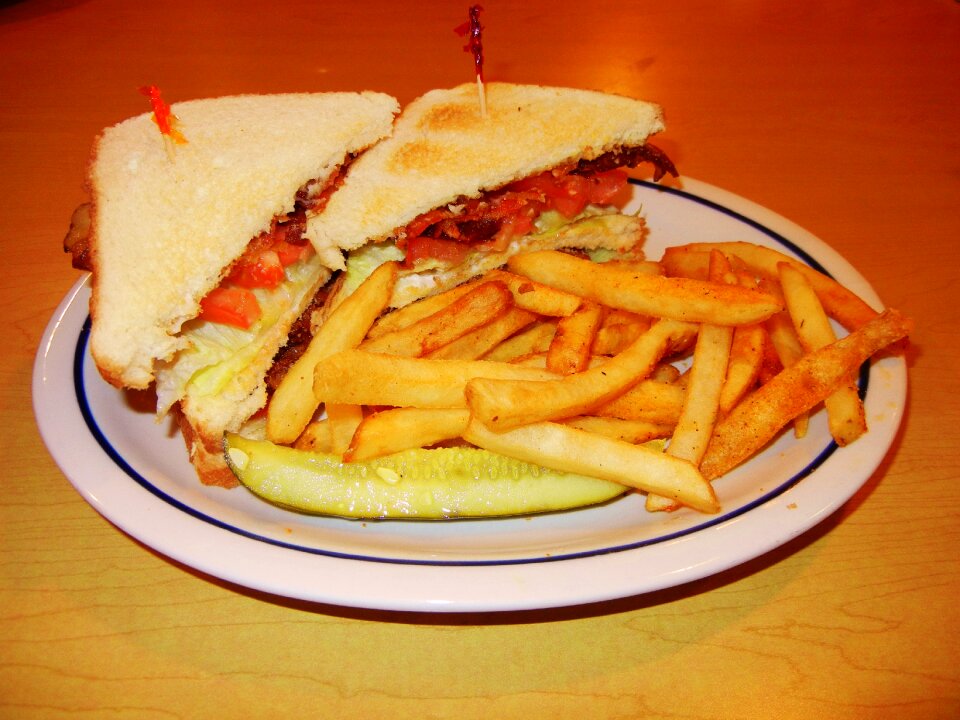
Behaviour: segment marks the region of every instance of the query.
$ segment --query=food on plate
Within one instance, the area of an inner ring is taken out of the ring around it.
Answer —
[[[157,113],[146,113],[103,130],[94,144],[87,180],[91,203],[78,213],[65,243],[77,266],[92,272],[90,348],[102,377],[118,387],[145,388],[155,381],[160,415],[175,408],[196,470],[205,483],[235,485],[237,481],[224,462],[221,447],[223,432],[241,430],[267,401],[266,373],[295,323],[330,277],[330,271],[303,236],[307,213],[318,214],[340,182],[353,156],[389,133],[398,108],[395,99],[377,92],[235,96],[175,103],[169,109],[180,137],[176,143],[159,131]]]
[[[559,263],[562,270],[536,274],[537,282],[580,299],[579,308],[560,318],[532,313],[538,322],[556,325],[540,350],[530,355],[531,344],[514,342],[523,329],[477,356],[475,346],[460,344],[465,332],[479,333],[475,317],[451,310],[486,286],[503,303],[515,302],[498,269],[457,288],[363,322],[367,335],[348,348],[321,358],[314,367],[313,400],[323,406],[360,408],[347,449],[338,449],[331,417],[311,420],[294,443],[298,455],[282,455],[297,467],[270,484],[237,475],[257,494],[289,506],[319,513],[349,506],[356,485],[331,481],[346,466],[414,457],[429,464],[433,452],[479,448],[548,470],[603,479],[645,493],[648,511],[667,511],[687,507],[712,514],[722,507],[712,482],[762,449],[785,426],[851,381],[864,360],[909,333],[911,323],[895,311],[885,311],[843,338],[805,351],[791,362],[771,365],[767,322],[783,313],[781,284],[751,271],[739,256],[712,249],[700,285],[713,298],[732,286],[750,289],[760,311],[745,317],[738,303],[718,303],[699,324],[672,319],[683,304],[698,305],[698,296],[652,295],[643,284],[622,283],[613,308],[597,301],[593,277],[608,277],[606,263]],[[398,283],[399,273],[384,274],[383,265],[327,316],[332,324],[374,285],[380,298],[391,294],[378,275]],[[594,352],[601,329],[621,324],[640,328],[626,346],[602,356]],[[570,347],[589,354],[576,368],[547,366],[553,347],[567,355]],[[392,489],[406,493],[417,487],[417,471],[406,465],[389,478]],[[529,258],[542,257],[550,268],[553,252],[519,253],[508,267],[519,272],[539,266]],[[634,306],[630,295],[643,297],[653,315],[644,318],[622,308]],[[435,347],[421,329],[443,327],[445,345]],[[389,337],[417,337],[417,342],[376,344]],[[722,406],[725,387],[733,383],[731,407]],[[486,327],[497,325],[499,318],[481,314]],[[389,495],[391,488],[374,481],[376,492]],[[452,351],[438,360],[437,351],[462,348],[464,355]],[[381,510],[367,508],[365,517],[382,517]],[[491,504],[483,513],[496,515],[503,509]],[[734,352],[738,331],[747,339]],[[670,274],[665,266],[647,276]]]
[[[568,472],[556,472],[477,448],[461,447],[432,450],[411,450],[364,462],[344,462],[336,455],[312,453],[228,434],[225,439],[226,455],[238,476],[254,493],[278,505],[305,512],[353,518],[432,519],[520,515],[561,510],[606,502],[628,491],[622,484]]]
[[[748,396],[717,424],[701,466],[702,471],[707,478],[718,478],[757,452],[799,413],[809,410],[848,383],[863,362],[877,352],[909,335],[913,324],[896,310],[887,310],[848,335],[805,355]]]
[[[347,251],[345,293],[351,292],[372,265],[389,258],[404,262],[391,304],[392,308],[451,287],[500,266],[519,250],[569,248],[612,253],[624,257],[640,253],[645,228],[642,218],[619,213],[615,204],[627,188],[626,168],[652,162],[656,178],[676,171],[668,157],[647,140],[665,128],[658,105],[617,95],[583,90],[492,82],[485,85],[486,115],[480,115],[475,84],[430,91],[403,109],[391,137],[364,154],[351,168],[343,185],[322,214],[308,219],[306,233],[320,254],[339,259],[341,250]]]
[[[486,85],[486,113],[480,114],[474,85],[430,91],[404,108],[390,137],[375,145],[352,164],[342,184],[319,215],[308,214],[305,234],[332,268],[340,262],[343,272],[328,297],[321,320],[353,293],[373,269],[387,261],[401,264],[388,307],[399,310],[401,320],[411,316],[402,308],[419,299],[432,297],[417,322],[404,322],[403,329],[375,324],[364,348],[404,354],[448,355],[449,340],[463,338],[463,345],[487,347],[501,334],[518,330],[534,319],[528,314],[507,311],[513,307],[541,313],[549,302],[558,316],[569,315],[580,306],[580,298],[512,273],[497,274],[504,284],[473,286],[468,281],[503,266],[509,258],[532,249],[573,249],[625,259],[643,257],[644,220],[620,213],[616,202],[627,188],[626,168],[652,162],[655,177],[677,172],[667,156],[646,141],[664,128],[660,108],[655,104],[615,95],[574,89],[494,83]],[[282,381],[277,393],[309,399],[309,369],[306,362]],[[291,443],[307,423],[305,417],[283,434],[275,432],[283,407],[272,402],[267,411],[268,439]],[[477,336],[471,334],[487,324],[485,313],[503,322]],[[433,315],[443,305],[450,305],[439,315]]]

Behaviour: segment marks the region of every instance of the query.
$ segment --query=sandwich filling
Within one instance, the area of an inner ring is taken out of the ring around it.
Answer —
[[[629,184],[626,169],[647,161],[653,163],[655,181],[668,173],[676,177],[677,171],[668,157],[653,145],[619,148],[591,160],[570,163],[481,194],[478,198],[464,198],[419,215],[385,242],[363,246],[349,253],[340,297],[347,297],[380,263],[399,260],[403,266],[390,306],[398,307],[470,278],[503,263],[517,252],[541,249],[582,249],[598,259],[639,255],[645,228],[642,219],[620,214],[615,204]]]

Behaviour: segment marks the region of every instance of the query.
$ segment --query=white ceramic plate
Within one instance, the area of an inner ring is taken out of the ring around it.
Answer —
[[[715,483],[724,511],[716,517],[685,510],[670,514],[648,514],[636,493],[595,508],[526,518],[429,522],[399,521],[363,522],[300,515],[265,504],[241,488],[230,491],[200,486],[188,462],[181,438],[168,424],[157,424],[143,397],[119,391],[101,381],[87,350],[87,283],[82,279],[63,300],[46,330],[34,367],[34,407],[41,434],[55,460],[82,496],[102,515],[126,533],[171,558],[209,574],[248,587],[292,598],[366,608],[444,612],[514,610],[579,604],[640,594],[702,578],[763,554],[807,530],[836,510],[870,477],[889,448],[901,419],[906,396],[906,367],[896,356],[875,361],[861,375],[870,430],[866,436],[840,451],[831,442],[822,412],[814,417],[807,437],[799,442],[788,432],[760,455]],[[664,247],[692,241],[745,240],[777,248],[825,269],[877,308],[881,304],[870,286],[849,264],[816,237],[770,211],[706,184],[686,179],[683,191],[636,184],[631,209],[641,206],[649,224],[648,257],[657,258]]]

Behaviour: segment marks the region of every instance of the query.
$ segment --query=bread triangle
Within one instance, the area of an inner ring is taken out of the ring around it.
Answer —
[[[343,185],[320,216],[308,218],[307,235],[320,253],[334,247],[351,250],[364,244],[387,239],[420,214],[463,198],[473,198],[515,180],[580,159],[593,159],[615,148],[642,145],[648,137],[664,128],[660,107],[654,104],[617,95],[584,90],[489,82],[486,86],[486,115],[482,117],[475,83],[428,92],[404,108],[390,138],[376,145],[353,164]]]

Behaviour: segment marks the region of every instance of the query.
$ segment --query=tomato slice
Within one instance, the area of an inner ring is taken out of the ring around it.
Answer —
[[[452,265],[461,262],[471,250],[470,246],[464,243],[449,240],[425,237],[408,238],[406,245],[404,265],[407,269],[415,267],[417,263],[426,259],[434,259],[449,263]]]
[[[280,239],[274,243],[271,249],[276,252],[282,265],[286,267],[296,262],[307,259],[314,254],[313,247],[308,241],[298,245],[288,242],[284,239]]]
[[[247,330],[254,322],[260,318],[262,312],[256,297],[250,289],[238,287],[217,287],[200,301],[200,319],[234,326]]]
[[[593,204],[602,205],[610,203],[613,199],[628,183],[628,176],[626,171],[622,169],[616,169],[597,174],[591,178],[588,186],[589,202]]]
[[[245,288],[275,288],[285,277],[284,267],[277,252],[270,250],[264,250],[254,257],[241,259],[233,268],[225,281],[228,285],[234,285]]]

